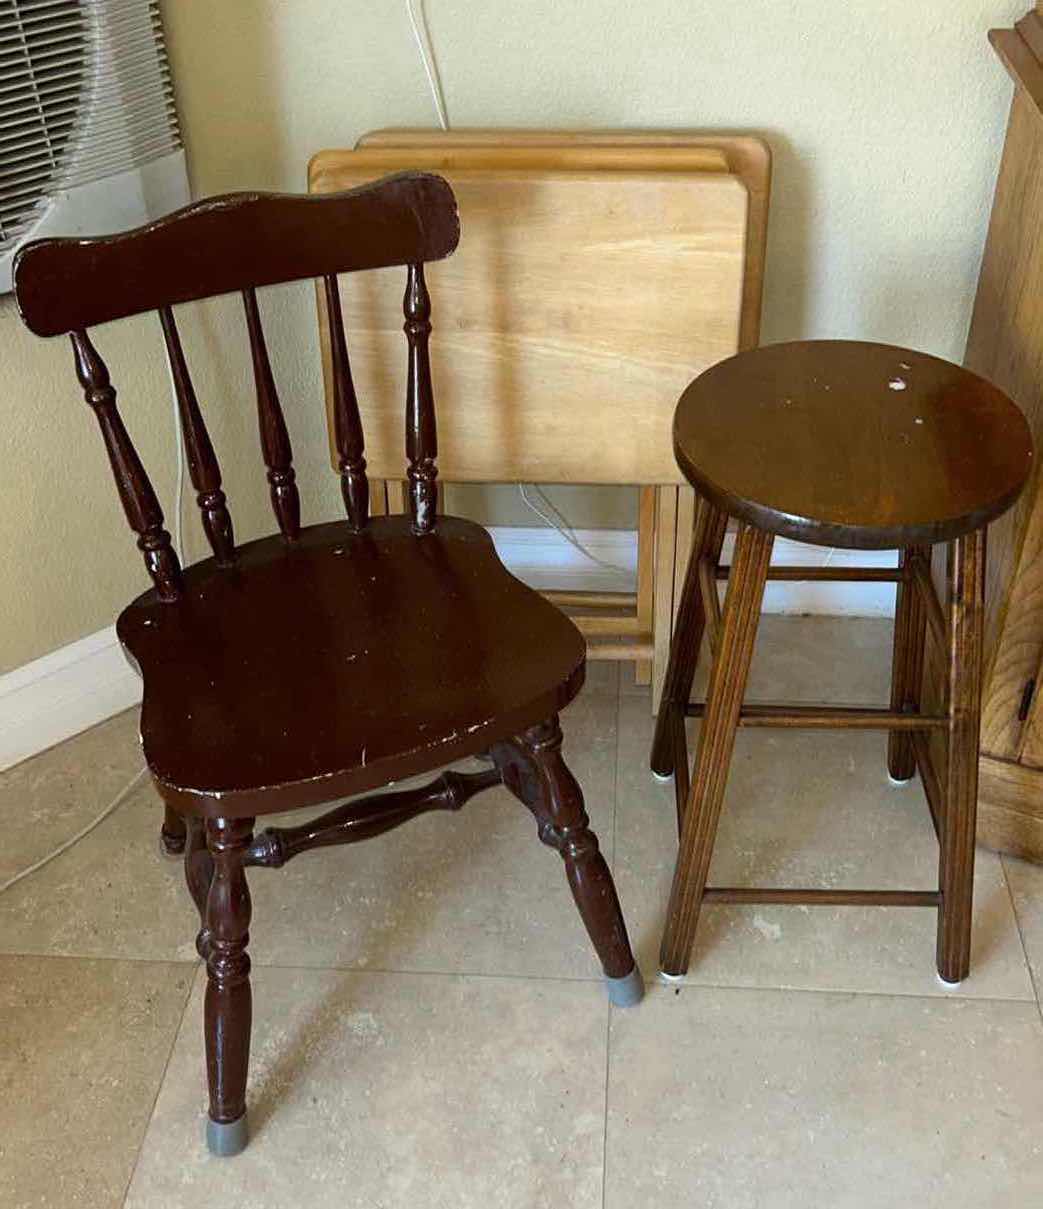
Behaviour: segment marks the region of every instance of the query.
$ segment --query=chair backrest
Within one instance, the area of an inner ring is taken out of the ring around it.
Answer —
[[[322,197],[240,193],[203,200],[147,226],[116,235],[86,239],[46,239],[25,244],[13,263],[15,292],[23,322],[38,336],[71,335],[79,383],[98,420],[122,504],[161,600],[178,600],[182,587],[181,570],[155,492],[120,417],[107,368],[87,334],[93,325],[153,310],[159,315],[173,376],[189,470],[207,537],[219,564],[235,563],[235,545],[218,462],[191,383],[173,312],[175,304],[241,291],[253,364],[261,443],[276,518],[284,538],[293,541],[300,532],[300,510],[290,443],[271,367],[255,295],[258,287],[308,278],[323,279],[331,331],[335,437],[343,496],[350,527],[360,531],[368,522],[368,490],[363,433],[342,322],[337,274],[369,269],[408,266],[403,308],[407,341],[406,456],[413,529],[423,535],[435,524],[437,442],[429,357],[430,303],[422,265],[452,254],[460,238],[456,202],[449,185],[438,175],[402,173],[347,192]]]

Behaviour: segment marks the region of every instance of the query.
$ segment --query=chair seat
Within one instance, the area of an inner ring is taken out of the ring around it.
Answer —
[[[765,346],[724,360],[699,376],[683,393],[674,416],[674,449],[681,470],[697,490],[720,509],[769,532],[817,544],[866,549],[892,548],[947,541],[978,528],[1010,507],[1030,473],[1033,453],[1029,428],[1019,409],[991,384],[967,370],[926,354],[886,345],[846,341],[809,341]]]
[[[132,603],[118,619],[118,636],[145,680],[140,730],[146,761],[165,798],[180,810],[197,815],[234,817],[272,812],[363,792],[471,755],[556,713],[577,694],[584,676],[585,644],[574,624],[504,569],[484,528],[457,518],[440,518],[434,534],[413,535],[408,516],[374,518],[365,533],[353,535],[343,522],[309,527],[293,543],[274,536],[242,546],[232,568],[207,560],[185,571],[185,595],[175,603],[163,603],[151,590]]]

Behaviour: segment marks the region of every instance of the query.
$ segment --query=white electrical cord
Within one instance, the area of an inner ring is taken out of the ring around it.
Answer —
[[[518,487],[522,498],[528,507],[548,525],[554,529],[571,545],[585,557],[594,563],[606,569],[632,575],[632,569],[602,559],[595,555],[576,537],[574,529],[565,517],[538,485],[518,483]],[[551,512],[550,517],[538,507],[529,497],[527,488],[536,492],[541,500]]]
[[[147,770],[143,767],[106,807],[103,811],[82,829],[50,853],[27,868],[0,884],[0,894],[7,890],[25,878],[36,872],[61,855],[95,829],[119,807],[143,778]]]
[[[424,6],[424,0],[417,0],[419,7],[419,22],[413,6],[415,0],[404,0],[410,24],[442,130],[448,131],[449,124],[442,86],[436,63]],[[584,546],[575,535],[574,529],[541,488],[535,484],[518,484],[519,492],[526,505],[549,526],[554,529],[573,547],[592,562],[606,569],[628,573],[628,569],[601,559]],[[530,498],[526,488],[535,492],[552,514],[548,516]]]
[[[69,849],[95,829],[117,809],[141,780],[147,770],[143,766],[95,819],[49,854],[0,884],[0,894],[45,866]],[[175,511],[174,522],[174,545],[180,563],[184,565],[182,520],[185,471],[184,451],[180,428],[180,414],[172,367],[168,356],[166,360],[173,408],[174,438],[176,457]]]
[[[449,130],[449,124],[443,92],[431,41],[423,0],[418,0],[419,8],[419,22],[413,6],[413,0],[405,0],[405,7],[427,79],[437,113],[440,125],[443,130]]]
[[[431,43],[423,0],[419,0],[419,22],[411,0],[404,0],[407,13],[442,130],[449,130],[449,125],[443,92]],[[183,503],[185,472],[184,450],[180,429],[180,413],[172,366],[167,354],[166,361],[171,393],[176,465],[175,499],[173,543],[180,563],[184,566],[183,529]],[[117,809],[141,780],[147,770],[143,767],[94,820],[49,854],[0,884],[0,894],[53,861],[95,829]],[[624,572],[628,569],[602,560],[590,552],[576,537],[567,520],[537,485],[531,485],[554,515],[549,517],[528,498],[525,484],[519,484],[519,490],[526,505],[588,559],[607,569]]]

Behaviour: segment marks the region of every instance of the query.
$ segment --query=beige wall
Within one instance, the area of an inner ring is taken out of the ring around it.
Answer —
[[[963,346],[1009,96],[1007,79],[984,39],[988,26],[1008,23],[1030,5],[1025,0],[877,0],[855,5],[811,0],[605,0],[426,1],[453,123],[747,128],[766,134],[777,156],[763,338],[845,335],[901,342],[958,359]],[[432,123],[432,109],[401,0],[167,0],[164,9],[195,189],[199,194],[244,187],[300,189],[308,154],[322,146],[345,145],[375,126]],[[101,627],[146,579],[109,485],[100,443],[78,395],[64,342],[37,342],[22,331],[9,301],[0,301],[2,473],[0,477],[0,672]],[[186,345],[211,422],[240,536],[262,533],[269,523],[253,425],[241,325],[234,307],[221,301],[186,315]],[[276,366],[288,411],[308,520],[337,513],[336,492],[326,465],[313,313],[309,291],[301,286],[265,301]],[[170,406],[155,321],[143,320],[99,333],[132,431],[165,503],[173,497]],[[629,494],[574,491],[557,498],[576,524],[626,524],[633,513]],[[518,524],[533,520],[504,488],[482,501],[489,519]],[[203,553],[190,504],[185,525],[190,555]]]

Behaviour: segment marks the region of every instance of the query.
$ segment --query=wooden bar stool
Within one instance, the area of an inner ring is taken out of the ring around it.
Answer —
[[[659,962],[666,978],[686,973],[702,902],[931,906],[938,910],[937,969],[945,983],[959,983],[969,971],[977,783],[986,526],[1015,502],[1031,471],[1033,452],[1029,429],[1019,409],[993,385],[966,370],[925,354],[883,345],[842,340],[778,344],[740,354],[711,367],[685,390],[674,416],[674,454],[700,501],[650,762],[657,776],[675,776],[680,844]],[[887,729],[889,774],[898,781],[921,775],[941,849],[938,888],[901,891],[707,887],[706,882],[737,726]],[[893,580],[898,584],[890,709],[866,709],[742,704],[766,580]],[[862,549],[900,548],[900,566],[893,570],[769,566],[775,535],[818,545]],[[926,628],[948,657],[943,706],[935,713],[920,712]],[[688,701],[704,630],[713,659],[705,705]],[[948,609],[942,608],[930,573],[931,546],[948,542]],[[693,775],[689,781],[684,717],[703,718]],[[731,571],[719,563],[728,516],[740,522]],[[931,756],[931,731],[940,734],[945,763],[940,768]],[[716,580],[728,579],[723,611],[718,602]]]

